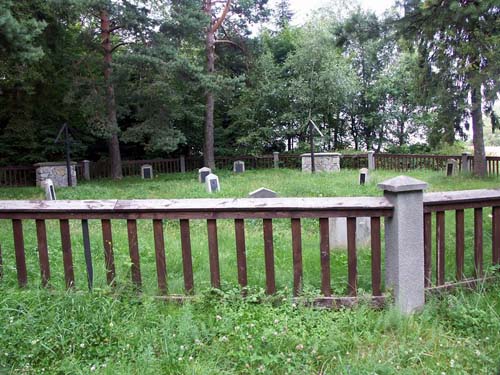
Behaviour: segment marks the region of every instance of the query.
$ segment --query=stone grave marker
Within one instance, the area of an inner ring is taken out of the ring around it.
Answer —
[[[250,193],[249,194],[249,198],[274,198],[278,197],[277,193],[269,189],[262,187]]]
[[[220,192],[220,185],[218,176],[214,174],[210,173],[210,174],[206,176],[205,181],[206,189],[208,193]]]
[[[341,170],[340,164],[340,160],[341,154],[337,153],[314,153],[315,161],[315,170],[318,172],[337,172]],[[312,162],[311,153],[301,154],[302,171],[311,172],[312,168]]]
[[[57,187],[68,187],[68,183],[67,166],[65,162],[46,162],[42,163],[33,164],[36,168],[36,185],[40,187],[42,186],[42,182],[48,179],[52,181],[53,185]],[[75,161],[70,163],[71,179],[72,185],[74,188],[77,184],[76,165]]]
[[[199,169],[199,182],[201,183],[205,183],[205,180],[207,176],[211,174],[211,169],[206,167],[202,167],[204,168]]]
[[[148,164],[146,164],[141,166],[141,175],[142,179],[153,179],[154,175],[153,174],[153,169],[152,165]]]
[[[347,249],[347,219],[339,217],[340,218],[329,218],[329,235],[330,249]],[[371,243],[371,223],[369,217],[358,217],[356,220],[356,243],[357,249],[364,247],[370,247]]]
[[[364,185],[369,182],[369,170],[366,168],[361,168],[359,172],[359,183],[360,185]]]
[[[233,163],[233,172],[236,173],[241,173],[245,172],[245,165],[244,161],[238,160]]]
[[[453,159],[449,159],[447,160],[446,171],[446,176],[456,176],[458,173],[458,164],[457,160]]]
[[[57,200],[56,197],[55,188],[52,180],[51,179],[47,179],[43,181],[42,181],[41,185],[45,192],[45,199],[48,200]]]

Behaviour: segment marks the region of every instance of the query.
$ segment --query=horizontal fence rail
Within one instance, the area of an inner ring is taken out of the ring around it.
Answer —
[[[76,227],[80,226],[83,237],[88,284],[92,287],[94,274],[88,227],[89,220],[100,220],[106,277],[107,283],[113,287],[116,282],[116,273],[112,223],[118,220],[126,220],[126,225],[130,262],[130,275],[132,283],[138,287],[142,286],[140,235],[146,235],[138,230],[139,221],[151,221],[152,225],[156,270],[157,289],[162,296],[170,296],[167,282],[168,262],[165,250],[169,243],[165,238],[165,220],[178,222],[181,242],[180,251],[185,295],[189,296],[195,292],[191,235],[191,226],[194,220],[206,220],[210,286],[220,289],[222,277],[220,262],[218,235],[219,220],[234,220],[234,248],[236,252],[236,264],[230,265],[236,269],[238,282],[243,292],[248,286],[245,226],[248,220],[262,220],[263,251],[265,286],[266,294],[272,295],[277,292],[275,255],[274,222],[279,219],[290,219],[291,251],[293,262],[293,296],[300,296],[303,285],[303,247],[302,241],[303,219],[319,220],[319,249],[320,275],[308,275],[320,278],[321,295],[314,303],[330,306],[355,303],[357,298],[358,267],[356,241],[356,217],[369,217],[371,224],[371,273],[372,303],[383,304],[381,249],[381,219],[392,215],[393,207],[384,197],[359,197],[355,198],[291,198],[263,199],[206,199],[184,200],[114,200],[92,201],[0,201],[0,219],[11,220],[18,284],[25,287],[29,281],[25,258],[30,254],[25,250],[35,244],[26,244],[24,224],[34,220],[36,225],[36,237],[42,286],[48,285],[51,277],[47,235],[47,221],[58,220],[60,234],[65,283],[67,288],[76,287],[75,279],[72,236]],[[347,249],[347,276],[346,295],[333,295],[329,235],[329,220],[332,216],[346,218],[348,244]]]
[[[484,237],[491,237],[491,265],[496,266],[500,265],[500,190],[486,189],[484,190],[477,190],[431,193],[424,194],[424,280],[426,288],[440,289],[445,288],[458,284],[474,284],[484,276]],[[473,263],[472,270],[467,273],[465,260],[472,257]],[[455,252],[454,262],[450,262],[445,253],[451,250]],[[446,226],[451,220],[452,230],[447,233]],[[449,268],[454,268],[454,274],[446,273]],[[472,239],[466,243],[468,232]],[[467,248],[472,249],[472,253],[467,254]],[[433,216],[434,218],[435,231],[433,234]],[[471,227],[467,227],[467,222],[472,223]],[[489,224],[485,216],[491,218]],[[450,213],[447,220],[446,212]],[[468,214],[470,220],[465,220]],[[433,268],[435,275],[433,279]]]

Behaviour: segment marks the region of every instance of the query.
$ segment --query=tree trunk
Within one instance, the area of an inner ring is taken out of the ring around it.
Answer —
[[[212,169],[215,169],[214,143],[214,113],[215,101],[214,94],[211,88],[207,88],[205,96],[206,103],[205,108],[204,137],[204,165]],[[213,20],[207,27],[205,45],[207,63],[206,67],[208,76],[213,76],[215,69],[215,32],[213,29]],[[204,12],[206,13],[210,20],[212,20],[212,4],[211,0],[204,0]]]
[[[484,177],[486,174],[486,160],[484,143],[482,113],[482,107],[481,86],[473,86],[471,93],[471,102],[472,106],[471,110],[472,114],[473,143],[474,147],[474,165],[473,172],[476,177]]]
[[[114,179],[120,179],[123,177],[122,172],[122,167],[118,136],[118,129],[114,88],[111,78],[112,72],[112,47],[110,37],[110,24],[109,15],[106,10],[100,10],[101,34],[101,40],[104,56],[104,76],[106,88],[106,101],[107,123],[109,134],[108,143],[109,155],[111,163],[111,177]]]

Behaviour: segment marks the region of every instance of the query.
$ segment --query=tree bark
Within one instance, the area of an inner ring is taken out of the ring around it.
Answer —
[[[471,105],[472,123],[473,135],[474,157],[474,165],[473,172],[476,177],[484,177],[486,174],[486,159],[484,143],[482,113],[482,107],[481,84],[477,85],[473,85],[471,92]]]
[[[215,46],[216,42],[215,38],[215,34],[220,26],[221,26],[229,11],[231,3],[231,0],[226,0],[224,8],[219,18],[212,18],[212,0],[203,0],[203,10],[211,21],[206,30],[206,37],[205,44],[207,63],[207,74],[210,76],[215,73]],[[215,98],[214,94],[211,88],[208,88],[205,97],[206,101],[205,112],[204,135],[204,165],[212,169],[215,169],[214,141],[214,120]]]
[[[212,169],[215,169],[214,140],[214,117],[215,101],[214,94],[211,89],[207,89],[206,96],[204,135],[204,165]],[[207,71],[208,75],[213,75],[215,71],[215,34],[212,30],[212,25],[210,25],[207,32],[206,39],[206,45]]]
[[[108,144],[109,155],[111,163],[111,177],[114,179],[120,179],[123,177],[122,172],[122,167],[120,150],[119,145],[115,95],[114,86],[111,80],[112,70],[112,52],[113,50],[110,38],[111,34],[110,29],[110,21],[108,12],[105,10],[100,10],[101,36],[101,45],[103,49],[104,59],[104,68],[103,68],[106,90],[106,99],[107,125],[109,133]]]

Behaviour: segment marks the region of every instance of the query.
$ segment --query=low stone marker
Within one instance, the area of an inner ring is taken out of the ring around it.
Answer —
[[[41,187],[44,189],[45,193],[45,200],[57,200],[56,197],[55,188],[52,180],[51,179],[47,179],[43,181],[42,180]]]
[[[208,193],[220,192],[220,185],[218,176],[214,175],[216,174],[210,174],[206,176],[205,181],[206,189]]]
[[[329,218],[329,237],[330,249],[347,249],[347,218]],[[371,227],[370,218],[366,217],[358,217],[356,220],[356,245],[358,249],[364,247],[370,247],[371,241]]]
[[[469,153],[465,152],[463,152],[461,158],[461,172],[464,173],[468,173],[469,171]]]
[[[206,167],[202,167],[204,168],[199,169],[198,175],[199,174],[198,178],[200,183],[205,183],[205,180],[207,176],[211,174],[211,169]]]
[[[142,179],[153,179],[154,175],[153,174],[153,169],[152,165],[148,164],[146,164],[141,166],[141,175]]]
[[[249,194],[249,198],[274,198],[278,197],[277,193],[269,189],[262,187],[250,193]]]
[[[453,159],[448,159],[447,161],[446,172],[446,176],[456,176],[458,173],[458,164],[457,160]]]
[[[315,163],[315,170],[318,172],[336,172],[340,171],[340,160],[341,154],[337,153],[314,153]],[[301,154],[302,166],[302,171],[311,172],[311,153]]]
[[[43,163],[38,163],[33,165],[36,167],[36,185],[41,187],[42,182],[48,179],[52,180],[54,186],[59,187],[68,187],[68,182],[67,167],[66,162],[45,162]],[[77,184],[76,167],[77,163],[71,161],[70,166],[72,184],[74,188]]]
[[[245,172],[245,165],[244,161],[235,161],[233,164],[233,172],[236,173],[241,173]]]
[[[366,168],[361,168],[359,172],[359,183],[360,185],[364,185],[369,182],[369,170]]]

